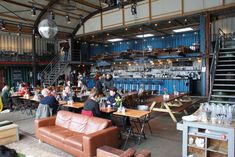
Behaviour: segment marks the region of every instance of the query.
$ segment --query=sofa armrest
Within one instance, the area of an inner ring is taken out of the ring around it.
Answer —
[[[41,127],[47,126],[51,126],[55,125],[56,116],[51,116],[53,117],[44,118],[35,120],[35,135],[38,139],[39,137],[38,129]]]
[[[96,132],[91,134],[85,135],[83,137],[83,148],[84,153],[88,156],[95,156],[96,154],[96,149],[105,145],[110,146],[116,148],[120,145],[119,134],[119,130],[117,127],[113,126]]]
[[[103,146],[97,149],[97,155],[96,153],[97,157],[120,157],[120,155],[125,151],[119,150],[121,149],[114,148],[107,146]]]
[[[136,154],[136,157],[151,157],[151,152],[148,150],[144,149],[140,151]]]

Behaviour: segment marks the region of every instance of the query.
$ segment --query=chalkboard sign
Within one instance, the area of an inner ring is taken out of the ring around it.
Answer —
[[[12,77],[12,78],[14,82],[19,81],[19,82],[23,80],[22,77],[22,71],[20,70],[13,70]]]

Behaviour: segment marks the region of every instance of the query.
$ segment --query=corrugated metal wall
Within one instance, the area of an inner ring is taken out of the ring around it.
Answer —
[[[16,33],[0,32],[0,50],[9,51],[13,51],[21,53],[26,52],[30,53],[31,51],[32,53],[32,36],[30,35],[21,34],[19,37]],[[55,44],[55,52],[59,51],[58,50],[58,46],[56,44],[56,40],[51,39],[51,40],[40,38],[36,38],[36,52],[38,55],[42,55],[42,54],[47,52],[47,43]]]
[[[32,74],[32,67],[27,66],[26,68],[26,66],[24,67],[13,66],[11,67],[4,68],[4,72],[5,80],[7,84],[12,86],[14,82],[13,79],[13,71],[16,70],[20,70],[22,75],[22,81],[27,82],[31,82],[32,84],[32,79],[33,79],[30,75],[30,71]]]
[[[212,21],[211,30],[212,40],[216,39],[214,38],[217,33],[218,35],[218,29],[220,28],[226,33],[228,33],[235,32],[235,17],[229,17],[225,18],[222,18],[217,20],[213,22]]]
[[[152,48],[174,48],[182,45],[186,46],[190,46],[194,43],[199,41],[199,33],[197,32],[189,32],[187,33],[182,33],[161,37],[152,37],[143,39],[139,39],[126,41],[112,43],[106,44],[99,44],[83,43],[81,47],[83,47],[81,49],[82,53],[89,53],[92,57],[92,55],[108,53],[117,52],[122,52],[128,50],[126,49],[141,50],[147,49],[148,46],[152,46]]]

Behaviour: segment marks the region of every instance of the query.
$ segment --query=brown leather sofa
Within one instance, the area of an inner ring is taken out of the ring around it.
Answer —
[[[130,148],[125,151],[118,149],[107,146],[103,146],[97,149],[97,157],[151,157],[151,152],[145,149],[141,150],[142,151],[136,152],[137,151],[133,148]]]
[[[96,155],[96,149],[102,146],[106,145],[117,148],[120,144],[119,137],[119,131],[117,127],[112,126],[110,120],[95,117],[91,117],[66,111],[59,111],[56,116],[42,119],[35,120],[35,134],[37,138],[43,142],[50,144],[71,154],[78,157],[92,157]]]

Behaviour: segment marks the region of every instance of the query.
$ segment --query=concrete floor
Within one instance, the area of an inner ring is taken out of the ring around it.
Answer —
[[[152,154],[152,157],[180,157],[181,155],[182,140],[181,139],[181,132],[176,130],[176,124],[172,121],[168,115],[160,115],[156,113],[154,117],[156,117],[150,121],[150,124],[152,128],[153,133],[151,136],[150,134],[147,126],[146,129],[147,139],[141,141],[140,145],[136,145],[135,141],[133,140],[129,140],[127,148],[132,147],[133,147],[139,150],[144,148],[150,150]],[[34,121],[33,117],[27,116],[26,115],[19,112],[10,112],[12,113],[0,114],[0,121],[7,120],[13,121],[17,124],[18,124],[20,129],[20,133],[24,136],[20,139],[24,141],[27,136],[34,137]],[[56,148],[52,147],[50,148],[55,149],[55,150],[51,151],[56,153]],[[63,155],[63,157],[66,156],[66,157],[70,157],[70,155]]]

